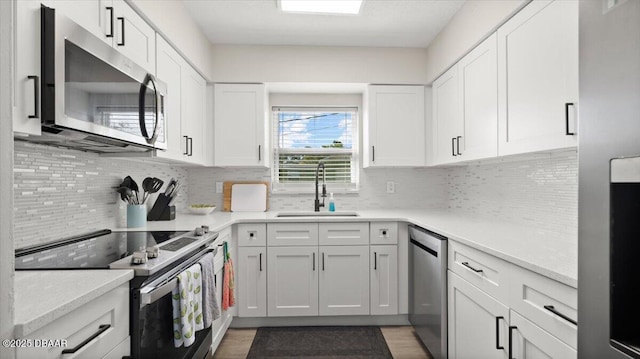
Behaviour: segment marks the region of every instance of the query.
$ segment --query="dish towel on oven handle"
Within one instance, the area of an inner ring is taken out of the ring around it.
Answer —
[[[216,293],[215,273],[214,264],[214,253],[208,253],[201,258],[198,262],[201,266],[202,274],[202,308],[204,327],[207,328],[212,324],[212,322],[220,317],[220,309]]]
[[[172,295],[173,317],[174,345],[177,348],[183,345],[187,347],[191,346],[195,340],[195,332],[204,328],[202,310],[202,276],[200,263],[196,263],[185,270],[178,275],[178,283],[177,287],[173,289]]]
[[[228,251],[227,242],[225,242],[223,247],[224,249],[224,260],[223,285],[223,289],[222,308],[225,312],[230,307],[231,307],[235,304],[234,289],[235,285],[234,280],[234,273],[232,260]]]

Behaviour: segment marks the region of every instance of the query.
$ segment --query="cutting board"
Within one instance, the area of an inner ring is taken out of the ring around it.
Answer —
[[[264,211],[268,210],[268,194],[269,182],[263,181],[228,181],[223,183],[223,211],[232,211],[236,212],[253,211]]]

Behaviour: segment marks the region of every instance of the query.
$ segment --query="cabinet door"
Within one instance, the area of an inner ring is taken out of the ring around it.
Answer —
[[[576,136],[570,134],[576,132],[576,108],[578,97],[578,1],[533,1],[506,23],[498,29],[499,117],[499,154],[504,155],[561,148],[574,147],[577,143]]]
[[[187,160],[192,163],[199,164],[204,164],[205,158],[204,147],[204,141],[209,141],[212,139],[205,132],[206,92],[206,80],[201,76],[189,65],[185,61],[182,82],[182,119],[181,124],[183,140],[187,154]]]
[[[460,115],[458,72],[458,68],[455,64],[454,66],[434,81],[432,88],[433,104],[433,140],[435,143],[435,151],[434,160],[436,164],[440,164],[449,163],[457,161],[459,146],[457,136],[461,136],[462,130]]]
[[[398,276],[397,245],[377,245],[370,247],[370,274],[371,290],[370,294],[371,298],[371,315],[381,315],[398,314]]]
[[[157,58],[156,62],[158,79],[166,84],[167,90],[165,105],[165,115],[167,146],[167,151],[157,151],[159,157],[168,158],[176,160],[183,160],[187,152],[186,145],[183,141],[181,124],[182,114],[182,84],[184,60],[162,37],[157,37]]]
[[[214,90],[214,165],[219,166],[233,166],[268,167],[268,160],[269,154],[266,140],[267,136],[265,123],[266,119],[265,89],[263,84],[216,84]]]
[[[317,247],[268,247],[268,254],[268,316],[318,316],[318,264]]]
[[[549,359],[553,358],[562,359],[573,359],[577,358],[577,351],[515,312],[511,310],[510,325],[510,334],[512,337],[512,357],[522,359]]]
[[[460,94],[462,126],[462,130],[459,134],[460,160],[474,160],[497,156],[497,137],[498,133],[497,116],[497,46],[496,37],[494,33],[458,62],[458,77]]]
[[[119,51],[139,65],[144,68],[150,73],[155,74],[155,58],[156,54],[155,47],[155,40],[156,34],[153,28],[148,24],[127,4],[122,0],[114,0],[115,19],[114,40],[114,45]]]
[[[319,315],[369,315],[369,246],[320,246],[320,306]]]
[[[97,37],[101,39],[111,46],[113,45],[114,32],[116,19],[116,15],[113,8],[113,0],[85,0],[81,1],[73,0],[47,0],[42,3],[48,6],[52,7],[95,35]]]
[[[266,308],[267,275],[266,256],[266,247],[238,247],[238,315],[241,317],[265,317],[267,313]]]
[[[448,271],[448,331],[449,357],[458,359],[507,358],[508,343],[506,341],[507,325],[509,318],[509,311],[507,307],[450,271]]]
[[[40,74],[41,50],[40,52],[41,5],[40,1],[16,1],[15,6],[16,13],[15,22],[15,42],[20,46],[15,47],[16,54],[14,86],[13,123],[13,132],[29,135],[41,135],[40,104]]]
[[[423,86],[385,86],[373,85],[368,87],[367,94],[367,110],[368,116],[365,116],[365,129],[364,133],[365,139],[365,167],[387,167],[422,166],[426,165],[425,150],[426,137],[425,126],[425,94]]]

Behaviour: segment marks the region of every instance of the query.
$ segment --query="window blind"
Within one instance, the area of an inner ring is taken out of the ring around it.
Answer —
[[[314,181],[317,166],[319,162],[323,162],[326,170],[326,182],[347,187],[355,184],[354,167],[354,127],[357,122],[357,108],[340,108],[318,107],[311,108],[273,107],[275,164],[274,171],[274,184],[289,185],[309,183]]]

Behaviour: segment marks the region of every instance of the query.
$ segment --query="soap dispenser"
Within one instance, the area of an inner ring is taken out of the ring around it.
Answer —
[[[329,202],[329,211],[331,212],[335,212],[335,200],[333,194],[334,193],[330,193]]]

